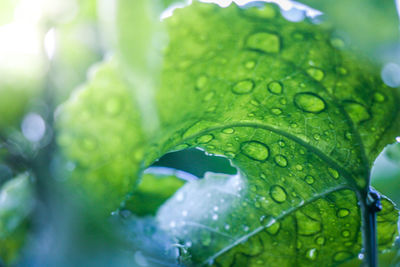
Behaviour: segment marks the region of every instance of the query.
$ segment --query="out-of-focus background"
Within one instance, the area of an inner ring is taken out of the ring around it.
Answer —
[[[115,250],[123,241],[103,229],[91,219],[80,217],[78,221],[87,223],[77,226],[71,216],[58,217],[67,214],[75,214],[78,207],[71,205],[62,211],[52,211],[53,206],[48,204],[48,191],[57,191],[57,184],[63,181],[64,175],[58,172],[60,162],[55,141],[54,119],[59,106],[70,97],[72,92],[91,75],[91,66],[115,53],[114,45],[113,11],[119,0],[0,0],[0,188],[16,177],[22,179],[14,182],[23,187],[23,175],[33,179],[38,176],[51,181],[49,188],[48,182],[39,182],[38,186],[45,184],[43,188],[37,188],[38,193],[28,193],[20,198],[32,198],[31,202],[40,203],[33,225],[24,225],[21,229],[32,228],[41,229],[29,236],[27,248],[23,254],[21,266],[67,265],[56,252],[50,259],[44,256],[48,251],[70,251],[71,260],[87,267],[112,262],[114,266],[123,266],[132,259],[140,263],[143,256],[138,254],[132,256],[125,251]],[[366,54],[380,66],[382,79],[390,87],[400,87],[400,54],[398,8],[396,1],[354,0],[326,1],[304,0],[315,9],[289,1],[278,1],[286,18],[295,22],[303,20],[309,15],[314,21],[326,20],[337,26],[339,34],[357,46],[360,52]],[[201,178],[208,171],[232,174],[236,171],[225,158],[208,156],[199,150],[186,150],[165,155],[154,165],[175,168]],[[393,145],[387,147],[376,160],[372,172],[372,185],[400,206],[400,136]],[[152,0],[162,11],[159,20],[170,15],[173,9],[169,5],[179,6],[186,1]],[[131,238],[131,244],[153,222],[141,221],[125,227],[136,229],[139,234]],[[213,0],[224,7],[233,1]],[[63,228],[74,225],[72,232],[63,233]],[[108,247],[101,247],[99,239],[108,241]],[[23,213],[31,213],[31,207],[21,207]],[[96,260],[84,263],[91,258],[87,255],[96,255]],[[166,238],[160,233],[154,232],[158,239]],[[0,224],[0,229],[13,226]],[[141,239],[141,246],[150,245]],[[235,1],[240,5],[250,1]],[[0,207],[5,203],[0,196]],[[81,258],[82,250],[87,256]],[[73,164],[65,168],[74,169]],[[98,237],[84,239],[90,235]],[[105,254],[98,257],[100,251]]]

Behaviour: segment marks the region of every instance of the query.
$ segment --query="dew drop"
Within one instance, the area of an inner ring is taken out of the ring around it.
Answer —
[[[372,117],[371,116],[367,108],[361,104],[354,101],[345,101],[344,104],[344,108],[345,110],[348,114],[353,122],[356,124],[364,122],[370,119]]]
[[[256,63],[254,62],[256,61],[250,60],[245,62],[245,67],[248,69],[253,69],[254,68]]]
[[[337,215],[339,218],[343,218],[348,216],[350,213],[351,212],[347,209],[344,208],[340,209],[337,211]]]
[[[278,115],[282,114],[282,110],[278,108],[272,108],[271,111],[273,114]]]
[[[298,164],[295,166],[296,170],[301,171],[303,170],[303,166]]]
[[[265,53],[278,53],[280,50],[280,39],[278,35],[274,33],[266,32],[259,32],[251,35],[247,38],[246,42],[246,46],[249,50],[250,49]]]
[[[282,203],[286,201],[287,197],[287,194],[285,190],[282,186],[278,185],[274,185],[270,187],[270,195],[273,200],[278,203]]]
[[[204,144],[208,143],[214,139],[214,136],[211,134],[208,134],[201,136],[196,139],[196,143],[200,144]]]
[[[337,179],[339,178],[339,174],[337,170],[330,168],[328,168],[328,171],[332,178]]]
[[[318,245],[324,245],[325,243],[325,238],[321,236],[320,236],[315,239],[315,243]]]
[[[236,131],[232,128],[226,128],[222,130],[223,133],[228,134],[232,134]]]
[[[208,93],[204,96],[203,100],[205,101],[208,101],[212,99],[214,97],[215,93],[216,92],[212,91]]]
[[[229,230],[230,229],[230,225],[229,224],[225,224],[224,228],[226,229],[224,230]]]
[[[243,154],[250,158],[254,160],[262,161],[266,160],[269,156],[269,149],[267,145],[258,141],[249,141],[247,142],[243,142],[241,145],[241,150]]]
[[[247,94],[251,93],[254,88],[255,85],[253,81],[249,79],[245,79],[245,80],[240,81],[235,84],[232,89],[232,92],[236,94],[242,95],[243,94]]]
[[[382,93],[378,92],[376,92],[373,97],[375,102],[379,102],[377,103],[383,102],[385,101],[385,97]]]
[[[196,89],[200,90],[205,88],[208,82],[208,77],[204,75],[203,75],[199,77],[196,82]]]
[[[323,80],[324,76],[325,76],[324,72],[320,69],[319,68],[311,67],[306,70],[307,74],[309,75],[316,80],[319,81]]]
[[[272,224],[268,227],[266,229],[267,232],[272,235],[276,235],[279,231],[281,226],[280,222],[276,222]]]
[[[282,94],[283,90],[283,86],[280,82],[276,81],[271,81],[273,82],[270,82],[267,86],[269,92],[276,95]]]
[[[307,175],[305,178],[306,183],[310,185],[312,185],[315,181],[315,180],[311,175]]]
[[[344,251],[340,251],[335,254],[333,259],[335,260],[333,261],[339,262],[344,261],[352,257],[352,254],[350,252]]]
[[[288,162],[285,156],[281,155],[276,155],[278,156],[275,156],[274,160],[277,165],[281,167],[286,167],[288,164]]]
[[[280,99],[279,103],[280,101],[280,104],[285,105],[287,104],[287,100],[285,98],[281,98],[283,99]]]
[[[285,147],[285,145],[286,145],[284,141],[280,140],[278,143],[280,147]]]
[[[313,136],[316,141],[319,141],[320,139],[320,135],[318,134],[314,134]]]
[[[350,236],[350,231],[346,230],[343,230],[341,233],[342,236],[346,238]]]
[[[325,101],[319,96],[313,93],[309,92],[305,93],[300,93],[296,94],[294,98],[294,102],[297,107],[303,111],[311,113],[319,113],[325,110],[326,106]]]
[[[212,218],[214,221],[218,219],[218,215],[217,214],[213,214]]]
[[[313,261],[316,260],[318,253],[318,252],[316,248],[314,248],[307,250],[306,255],[306,256],[308,259]]]

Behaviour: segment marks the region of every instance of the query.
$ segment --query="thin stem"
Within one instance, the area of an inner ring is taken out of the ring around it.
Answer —
[[[378,193],[374,189],[370,188],[368,192],[362,195],[360,199],[360,204],[363,221],[362,229],[363,235],[364,261],[363,266],[368,267],[377,267],[378,263],[377,234],[376,213],[380,211],[382,208],[380,201],[380,197]]]

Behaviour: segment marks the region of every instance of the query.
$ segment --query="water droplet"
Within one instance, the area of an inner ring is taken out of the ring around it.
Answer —
[[[337,170],[333,169],[328,167],[328,171],[332,178],[337,179],[339,178],[339,174]]]
[[[337,252],[334,256],[334,261],[339,262],[344,261],[352,257],[352,254],[350,252],[346,251],[341,251]]]
[[[182,216],[186,217],[188,214],[189,213],[185,210],[182,211]]]
[[[343,230],[341,233],[342,236],[346,238],[350,236],[350,231],[346,230]]]
[[[282,98],[279,100],[280,104],[285,105],[287,104],[287,100],[284,98]]]
[[[208,81],[208,77],[206,75],[202,75],[197,79],[196,84],[196,89],[200,90],[205,88],[207,85]]]
[[[296,170],[301,171],[303,170],[303,166],[298,164],[295,166]]]
[[[271,81],[273,82],[270,82],[267,86],[269,92],[273,94],[280,95],[278,94],[282,94],[283,90],[283,86],[280,82],[276,81]]]
[[[289,125],[293,128],[297,128],[298,126],[298,124],[296,123],[292,123]]]
[[[266,229],[267,232],[272,235],[276,235],[279,231],[281,226],[280,222],[276,222],[272,224],[268,227]]]
[[[229,230],[230,228],[230,226],[231,225],[227,224],[224,226],[225,230]]]
[[[236,131],[232,128],[226,128],[222,130],[223,133],[228,134],[232,134]]]
[[[315,180],[311,175],[307,175],[305,178],[306,183],[310,185],[312,185],[315,181]]]
[[[320,236],[315,239],[315,243],[319,245],[324,245],[325,243],[325,238],[321,236]]]
[[[217,220],[218,219],[218,215],[217,214],[213,214],[212,218],[213,220]]]
[[[245,232],[249,231],[251,229],[247,226],[244,226],[243,229]]]
[[[280,140],[278,143],[280,147],[285,147],[285,145],[286,145],[284,141]]]
[[[319,96],[313,93],[309,92],[305,93],[300,93],[296,94],[294,98],[294,102],[297,107],[298,108],[306,112],[313,113],[319,113],[325,110],[326,106],[325,101]]]
[[[288,164],[288,162],[285,156],[281,155],[276,155],[278,156],[275,156],[274,160],[277,165],[281,167],[286,167]]]
[[[314,248],[307,250],[306,255],[306,256],[308,259],[313,261],[316,260],[317,256],[318,256],[318,252],[316,248]]]
[[[321,69],[313,67],[306,69],[307,74],[309,75],[316,80],[319,81],[323,80],[325,74],[324,73]]]
[[[250,102],[251,105],[252,103],[252,105],[257,107],[261,104],[256,100],[252,99]]]
[[[282,110],[278,108],[272,108],[271,111],[273,114],[278,115],[282,114]]]
[[[287,194],[285,190],[282,186],[278,185],[274,185],[270,187],[270,195],[273,200],[278,203],[282,203],[286,201],[287,197]]]
[[[385,101],[385,97],[382,93],[378,92],[376,92],[373,97],[375,102],[383,102]]]
[[[253,81],[249,79],[245,79],[245,80],[240,81],[235,84],[232,89],[233,93],[241,95],[243,94],[247,94],[251,93],[254,88],[255,85]]]
[[[249,141],[247,142],[243,142],[241,145],[241,150],[243,154],[250,158],[255,160],[262,161],[266,160],[269,156],[269,149],[267,145],[258,141]]]
[[[204,101],[208,101],[212,99],[214,97],[215,93],[214,91],[211,91],[209,92],[205,95],[203,99]]]
[[[313,136],[316,141],[319,141],[320,139],[320,135],[318,134],[314,134]]]
[[[354,101],[344,101],[344,108],[350,117],[352,121],[356,124],[364,122],[370,119],[371,115],[367,108],[361,104]]]
[[[351,212],[347,209],[344,208],[340,209],[337,211],[337,216],[341,218],[343,218],[349,215],[350,213]]]
[[[260,52],[269,53],[278,53],[280,50],[280,39],[278,35],[274,33],[266,32],[259,32],[251,35],[247,38],[246,43],[246,47],[249,49],[255,50]]]
[[[215,138],[214,137],[212,134],[207,134],[202,136],[201,136],[196,139],[196,143],[200,144],[204,144],[208,143]]]
[[[254,62],[256,61],[250,60],[245,62],[245,67],[248,69],[253,69],[254,68],[256,63]]]

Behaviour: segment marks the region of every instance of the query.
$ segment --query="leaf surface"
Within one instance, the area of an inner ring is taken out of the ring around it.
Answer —
[[[187,246],[194,265],[213,263],[218,266],[264,266],[269,262],[285,266],[325,263],[338,264],[357,256],[361,247],[361,225],[360,212],[357,202],[368,192],[370,167],[377,154],[398,133],[399,97],[396,91],[384,85],[375,66],[340,48],[330,29],[307,22],[293,23],[283,19],[274,5],[241,9],[233,5],[225,9],[209,4],[194,3],[189,8],[175,10],[174,16],[164,21],[171,41],[165,51],[160,87],[156,96],[157,115],[160,123],[157,131],[146,135],[141,132],[148,121],[141,119],[133,91],[140,89],[131,87],[117,65],[108,63],[101,67],[84,90],[66,104],[61,125],[62,133],[61,144],[69,158],[74,160],[79,169],[73,173],[75,182],[110,208],[133,188],[139,172],[167,152],[192,147],[200,147],[209,153],[227,156],[240,171],[238,176],[209,175],[204,180],[187,184],[159,212],[158,219],[163,228]],[[384,212],[380,214],[380,245],[382,249],[390,246],[397,235],[397,213],[391,201],[384,199]],[[104,113],[103,105],[120,92],[127,109],[112,116]],[[97,140],[97,150],[87,151],[80,143],[86,137]],[[120,140],[118,144],[109,141]]]

